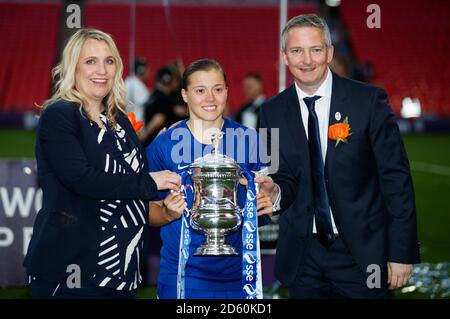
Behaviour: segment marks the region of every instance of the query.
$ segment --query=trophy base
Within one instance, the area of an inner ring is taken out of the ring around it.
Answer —
[[[208,245],[204,244],[204,245],[199,246],[196,251],[193,255],[196,256],[217,256],[224,255],[233,256],[238,255],[238,254],[235,249],[235,248],[230,245],[227,244],[223,245],[223,244],[219,246],[220,245],[214,246],[216,245]]]

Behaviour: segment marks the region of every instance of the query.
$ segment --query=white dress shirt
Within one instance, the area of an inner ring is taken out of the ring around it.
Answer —
[[[127,90],[127,99],[131,102],[128,106],[128,112],[133,112],[136,116],[136,121],[141,121],[139,120],[145,121],[145,113],[144,106],[145,102],[149,99],[150,93],[145,84],[138,77],[134,75],[130,75],[124,82]]]
[[[327,76],[325,80],[314,94],[310,95],[301,90],[295,82],[295,86],[299,101],[304,129],[307,137],[308,137],[308,124],[309,112],[303,98],[317,95],[321,97],[321,98],[315,101],[315,109],[318,119],[322,156],[325,166],[326,155],[327,151],[328,137],[329,115],[330,111],[332,88],[332,74],[329,68],[328,69]],[[332,212],[330,207],[331,218],[334,234],[338,233],[334,220]],[[316,228],[315,221],[314,219],[313,228],[313,233],[317,233]]]
[[[253,102],[251,106],[242,113],[242,124],[250,128],[254,128],[256,129],[258,124],[259,112],[260,107],[264,102],[266,99],[264,95],[259,95]]]

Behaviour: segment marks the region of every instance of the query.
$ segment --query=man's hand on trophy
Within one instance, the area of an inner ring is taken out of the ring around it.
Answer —
[[[155,182],[158,190],[170,190],[179,191],[179,189],[181,185],[181,176],[176,173],[172,172],[168,170],[167,170],[162,171],[149,173]]]
[[[258,178],[262,176],[267,176],[267,170],[268,169],[264,168],[259,171],[252,171],[253,174],[254,172],[255,177],[255,181],[257,188],[257,194],[259,191],[260,185],[258,184],[262,183],[257,181],[259,180]],[[248,182],[245,176],[243,175],[241,175],[239,179],[239,183],[245,186],[248,186]]]
[[[259,216],[267,214],[267,215],[272,216],[273,210],[273,205],[270,198],[266,193],[262,192],[261,192],[257,194],[257,199],[256,197],[257,203],[257,215]]]
[[[182,192],[177,191],[173,191],[165,198],[163,202],[164,206],[164,210],[168,221],[170,222],[181,217],[185,208],[187,207],[187,204],[184,197]]]
[[[260,175],[256,175],[255,181],[259,186],[260,192],[262,192],[270,196],[270,199],[272,203],[276,203],[275,202],[279,193],[279,187],[273,180],[270,176]]]

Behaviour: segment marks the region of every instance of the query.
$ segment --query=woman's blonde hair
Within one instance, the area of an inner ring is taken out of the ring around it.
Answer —
[[[44,108],[61,99],[67,101],[77,103],[87,116],[89,115],[86,109],[87,102],[85,98],[75,87],[75,78],[76,66],[78,62],[82,46],[89,39],[93,39],[105,42],[111,50],[117,68],[111,91],[106,97],[106,115],[112,128],[116,127],[117,110],[121,110],[125,115],[127,111],[126,89],[122,78],[123,68],[123,63],[117,48],[111,36],[106,33],[96,29],[80,29],[70,37],[63,51],[61,62],[52,70],[52,76],[55,83],[55,92],[51,98],[45,101],[41,108]]]

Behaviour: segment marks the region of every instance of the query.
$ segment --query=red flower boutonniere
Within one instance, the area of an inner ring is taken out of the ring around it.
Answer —
[[[347,143],[349,143],[348,142],[347,138],[353,133],[350,133],[350,126],[348,123],[348,117],[345,117],[344,121],[341,123],[336,123],[330,126],[328,131],[328,135],[329,139],[337,141],[336,142],[335,147],[337,147],[340,142]]]
[[[133,112],[129,112],[128,114],[128,118],[130,121],[136,133],[137,132],[143,127],[143,121],[140,121],[136,122],[136,117],[134,113]]]

